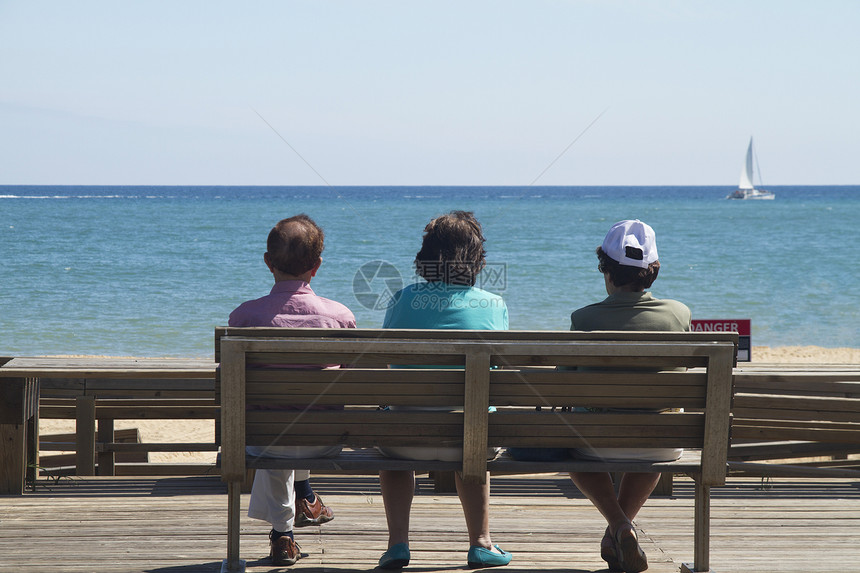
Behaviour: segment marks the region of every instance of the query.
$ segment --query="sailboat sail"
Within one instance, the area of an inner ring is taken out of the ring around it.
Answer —
[[[740,177],[739,189],[746,189],[750,190],[754,189],[753,178],[753,141],[751,137],[746,154],[746,157]]]
[[[742,170],[738,189],[726,197],[732,199],[774,199],[775,195],[773,192],[755,188],[753,181],[754,170],[753,163],[754,158],[753,145],[753,139],[751,136]]]

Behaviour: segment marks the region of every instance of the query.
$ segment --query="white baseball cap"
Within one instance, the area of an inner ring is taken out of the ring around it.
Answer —
[[[624,220],[614,224],[605,237],[601,247],[604,252],[611,258],[622,265],[631,266],[641,268],[646,268],[652,263],[658,260],[655,232],[650,226],[638,220]]]

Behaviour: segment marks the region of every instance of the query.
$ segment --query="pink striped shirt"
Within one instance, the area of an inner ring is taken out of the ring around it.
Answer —
[[[229,315],[228,325],[234,327],[286,327],[290,328],[305,327],[356,328],[356,323],[353,313],[343,304],[316,295],[308,283],[298,280],[276,282],[269,295],[243,303]],[[279,367],[304,369],[311,368],[339,368],[338,363],[328,365],[283,365]],[[304,409],[304,406],[281,404],[272,404],[268,409]],[[342,409],[342,406],[315,406],[313,409]]]
[[[243,303],[230,314],[228,325],[235,327],[302,327],[355,328],[356,322],[353,314],[344,304],[316,295],[308,283],[298,280],[276,282],[269,295]]]

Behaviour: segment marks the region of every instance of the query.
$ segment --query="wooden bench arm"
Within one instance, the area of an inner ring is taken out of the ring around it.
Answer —
[[[466,355],[466,376],[464,403],[463,479],[465,483],[482,484],[486,481],[488,429],[488,415],[490,368],[490,355],[486,352],[472,352]]]

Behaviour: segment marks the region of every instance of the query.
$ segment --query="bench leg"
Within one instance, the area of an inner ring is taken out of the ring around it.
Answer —
[[[663,472],[659,481],[655,489],[652,493],[652,496],[673,497],[673,477],[675,475],[671,472]]]
[[[34,485],[34,489],[39,473],[39,449],[38,451],[39,435],[38,407],[34,416],[29,419],[26,425],[27,427],[26,449],[27,461],[26,480]]]
[[[110,444],[115,442],[115,421],[112,419],[98,419],[98,442],[102,446],[97,453],[98,463],[98,475],[103,476],[115,476],[115,452],[111,449],[106,448],[104,444]]]
[[[240,511],[241,493],[242,481],[228,481],[228,532],[227,559],[222,562],[221,573],[244,573],[246,562],[240,559]]]
[[[429,477],[434,481],[434,493],[456,493],[455,472],[453,471],[429,471]]]
[[[15,495],[23,495],[25,487],[26,463],[27,458],[26,443],[26,424],[0,424],[0,445],[2,449],[0,453],[0,495],[10,494]]]
[[[683,563],[680,569],[681,573],[712,573],[709,564],[710,495],[710,487],[701,483],[701,479],[697,476],[695,480],[694,525],[694,564]]]
[[[76,402],[76,476],[95,476],[95,399],[91,396],[77,396]]]
[[[37,460],[37,446],[38,396],[39,388],[38,381],[31,378],[10,378],[1,380],[0,387],[0,495],[8,494],[22,495],[25,489],[27,479],[31,477],[35,478],[35,464]],[[4,363],[11,359],[2,358],[0,363]]]

